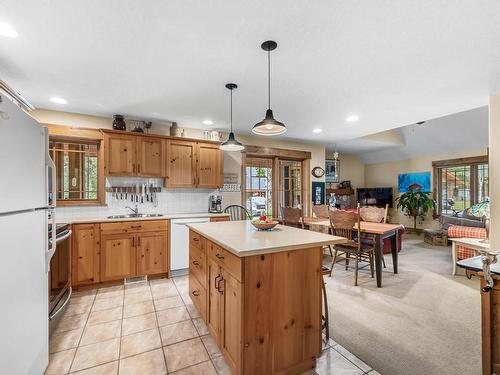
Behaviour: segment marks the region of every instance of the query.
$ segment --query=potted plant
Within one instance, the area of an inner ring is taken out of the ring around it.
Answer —
[[[417,218],[419,218],[423,221],[430,210],[434,209],[436,203],[432,198],[430,192],[421,192],[417,190],[411,190],[403,194],[396,199],[397,203],[397,208],[401,208],[406,216],[413,217],[414,223],[414,231],[417,232]]]

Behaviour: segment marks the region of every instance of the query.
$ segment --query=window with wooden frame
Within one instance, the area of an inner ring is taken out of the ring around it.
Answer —
[[[311,153],[309,152],[261,147],[257,146],[246,146],[246,150],[242,155],[242,203],[253,216],[263,213],[277,217],[281,217],[281,207],[290,207],[301,208],[304,215],[310,215],[310,163]]]
[[[489,179],[488,156],[483,156],[435,161],[433,163],[434,197],[437,203],[436,208],[436,215],[450,215],[468,208],[475,204],[482,202],[489,196]]]
[[[49,152],[56,166],[56,202],[58,206],[97,205],[104,205],[104,183],[102,149],[102,139],[85,139],[74,137],[50,135],[49,142]]]

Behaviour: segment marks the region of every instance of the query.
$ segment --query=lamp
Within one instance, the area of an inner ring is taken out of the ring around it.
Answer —
[[[232,129],[232,94],[233,90],[237,88],[237,85],[233,83],[229,83],[225,85],[225,87],[230,90],[231,95],[230,96],[230,132],[227,140],[218,147],[222,150],[227,151],[240,151],[244,149],[244,147],[241,143],[236,140]]]
[[[259,135],[263,135],[268,136],[284,134],[287,130],[286,126],[282,123],[274,119],[273,113],[271,109],[270,102],[271,98],[270,85],[271,76],[270,69],[270,51],[271,51],[277,48],[277,43],[274,41],[267,41],[261,44],[261,48],[267,52],[268,56],[268,108],[266,112],[265,118],[261,121],[254,125],[252,132]]]

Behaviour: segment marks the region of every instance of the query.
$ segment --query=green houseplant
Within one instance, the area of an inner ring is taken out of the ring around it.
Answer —
[[[429,192],[422,192],[415,190],[411,190],[405,193],[404,193],[396,199],[397,203],[397,208],[401,208],[405,215],[413,217],[414,223],[414,227],[415,233],[417,228],[417,218],[424,220],[428,212],[434,208],[436,203]]]

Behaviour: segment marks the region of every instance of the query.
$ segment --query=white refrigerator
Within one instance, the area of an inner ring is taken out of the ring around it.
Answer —
[[[55,222],[53,194],[55,179],[55,167],[48,154],[48,135],[43,127],[19,107],[11,97],[0,91],[0,254],[1,260],[0,283],[0,370],[1,374],[20,375],[34,375],[43,374],[48,364],[48,270],[50,259],[55,249],[55,238],[48,240],[48,225]]]

